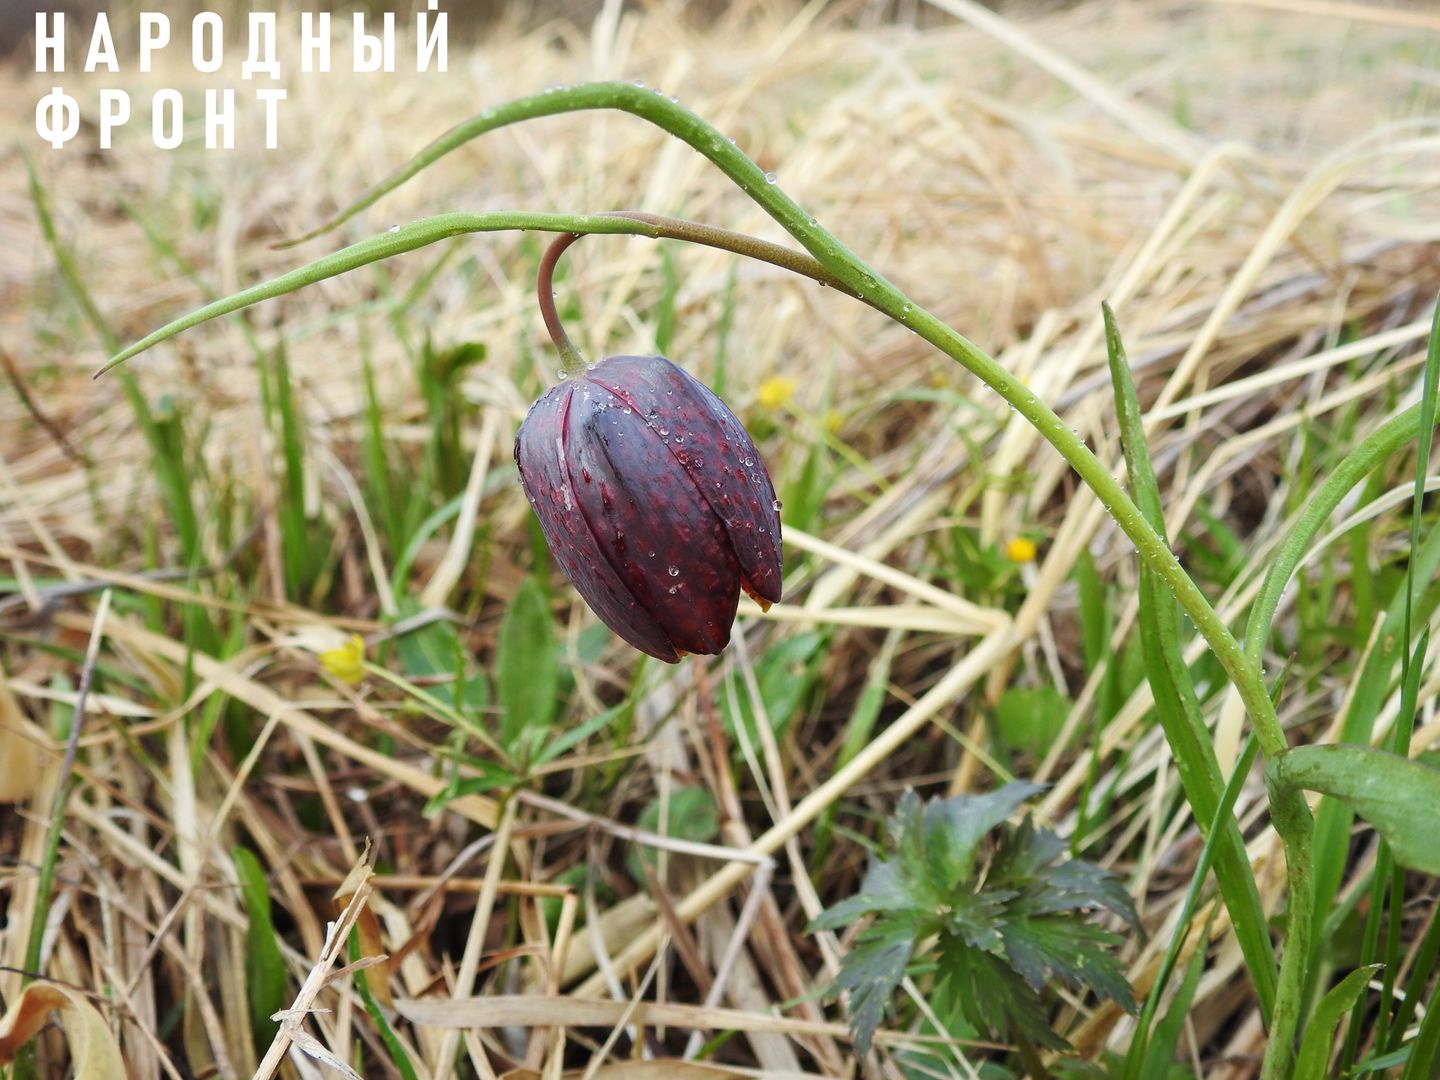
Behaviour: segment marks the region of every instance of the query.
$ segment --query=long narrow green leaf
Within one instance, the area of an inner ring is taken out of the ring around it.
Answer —
[[[1306,1027],[1295,1065],[1294,1080],[1325,1080],[1335,1034],[1342,1017],[1360,997],[1370,977],[1380,968],[1380,964],[1371,964],[1354,970],[1326,994],[1314,1011]]]
[[[1410,1054],[1401,1080],[1432,1080],[1436,1075],[1437,1057],[1440,1053],[1440,1008],[1433,997],[1416,1037],[1409,1045]]]
[[[1178,608],[1153,571],[1141,569],[1140,629],[1157,712],[1194,818],[1207,835],[1221,803],[1222,778],[1181,651]],[[1216,877],[1265,1016],[1272,1011],[1276,987],[1276,967],[1263,907],[1234,816],[1225,815],[1220,824],[1222,832],[1215,858]],[[1103,309],[1111,374],[1130,484],[1137,505],[1163,539],[1164,524],[1159,490],[1148,453],[1137,396],[1114,314],[1106,304]]]
[[[1185,941],[1185,928],[1189,926],[1200,900],[1200,890],[1215,860],[1216,843],[1225,833],[1220,824],[1235,812],[1235,803],[1261,747],[1252,734],[1246,741],[1217,808],[1188,889],[1167,948],[1135,1029],[1135,1036],[1125,1057],[1125,1066],[1122,1075],[1126,1080],[1135,1080],[1148,1074],[1150,1054],[1146,1044],[1159,1036],[1159,1029],[1152,1037],[1150,1027]],[[1202,947],[1196,954],[1203,958],[1205,951]]]
[[[245,937],[245,973],[254,1039],[258,1047],[269,1046],[277,1026],[269,1017],[286,1007],[287,975],[271,913],[270,893],[263,867],[253,853],[242,847],[232,851],[232,860],[239,881],[241,897],[248,919]]]
[[[365,1010],[375,1025],[390,1056],[391,1063],[399,1073],[403,1080],[418,1080],[418,1075],[405,1048],[394,1031],[370,987],[366,972],[356,971],[352,977],[352,985],[360,997]],[[355,964],[362,958],[359,929],[353,929],[347,943],[348,961]]]
[[[1415,959],[1411,967],[1403,1001],[1396,1013],[1389,1040],[1389,1050],[1398,1048],[1406,1030],[1412,1021],[1435,970],[1437,955],[1440,955],[1440,900],[1432,906],[1429,922],[1415,955]],[[1433,1000],[1427,1012],[1434,1011],[1436,1004]]]
[[[1145,1049],[1143,1066],[1138,1075],[1139,1080],[1167,1080],[1179,1041],[1189,1017],[1189,1009],[1205,966],[1206,951],[1202,944],[1195,952],[1186,968],[1185,976],[1176,992],[1164,1017],[1157,1023]]]

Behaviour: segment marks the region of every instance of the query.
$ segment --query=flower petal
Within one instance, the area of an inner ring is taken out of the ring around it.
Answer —
[[[625,586],[661,628],[675,648],[688,653],[716,654],[727,645],[738,602],[740,571],[725,530],[665,442],[623,396],[615,395],[595,379],[577,385],[570,414],[566,444],[570,476],[580,508],[602,553]]]
[[[532,408],[516,435],[515,456],[522,480],[551,551],[573,585],[604,623],[633,646],[652,656],[673,663],[681,656],[666,634],[617,575],[587,523],[571,478],[566,453],[575,383],[562,383],[545,394]]]
[[[779,601],[782,587],[781,533],[776,492],[755,445],[741,423],[718,396],[668,359],[658,356],[610,356],[588,373],[585,380],[604,387],[643,417],[703,495],[724,528],[748,591],[762,601]]]

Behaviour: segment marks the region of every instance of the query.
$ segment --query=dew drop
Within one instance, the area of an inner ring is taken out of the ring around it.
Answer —
[[[778,179],[778,175],[774,172],[765,172],[765,179],[768,184],[775,184]]]
[[[653,558],[656,556],[656,552],[653,550],[648,551],[648,557]]]
[[[674,441],[676,445],[683,443],[684,438],[683,433],[677,433],[674,438]]]
[[[667,590],[670,595],[676,595],[678,591],[678,586],[672,586]]]
[[[645,84],[644,84],[643,80],[635,79],[633,85],[639,88],[643,88]]]
[[[566,381],[569,377],[569,371],[562,369],[557,372],[557,378],[561,381]]]
[[[680,572],[679,567],[672,565],[667,568],[668,575],[674,578],[679,576]]]
[[[669,436],[669,430],[666,426],[662,426],[658,428],[658,432],[662,437]]]
[[[772,510],[776,512],[782,511],[783,503],[778,498],[772,501]]]
[[[397,233],[401,230],[399,225],[392,225],[388,230],[388,232],[393,233]]]
[[[733,137],[729,137],[728,142],[732,145],[736,145],[736,139]]]

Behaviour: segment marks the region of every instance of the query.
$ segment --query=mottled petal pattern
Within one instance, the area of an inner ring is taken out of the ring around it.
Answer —
[[[532,408],[517,437],[516,449],[523,485],[534,508],[551,551],[574,586],[604,623],[637,649],[672,663],[681,658],[663,631],[645,611],[599,551],[572,486],[565,456],[569,413],[575,386],[564,382],[547,393]]]
[[[627,395],[709,503],[725,529],[742,572],[752,591],[765,601],[777,602],[781,594],[781,535],[776,492],[753,440],[735,415],[709,388],[663,357],[611,356],[590,377],[618,394]]]
[[[521,477],[553,554],[574,585],[603,621],[637,649],[673,663],[686,653],[717,653],[727,645],[741,587],[765,603],[781,598],[781,536],[773,486],[748,433],[718,397],[664,357],[616,356],[553,388],[531,410],[517,436],[515,454]]]

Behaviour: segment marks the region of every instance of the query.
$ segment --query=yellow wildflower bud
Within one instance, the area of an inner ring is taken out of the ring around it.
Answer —
[[[764,409],[775,411],[789,403],[798,387],[797,380],[786,376],[770,376],[763,380],[757,390],[757,401]]]
[[[1014,537],[1005,544],[1004,552],[1006,557],[1013,562],[1024,563],[1034,561],[1037,555],[1037,547],[1033,541],[1025,537]]]
[[[364,640],[359,634],[355,634],[341,646],[320,653],[319,659],[326,671],[350,685],[357,685],[364,679],[365,645]]]

